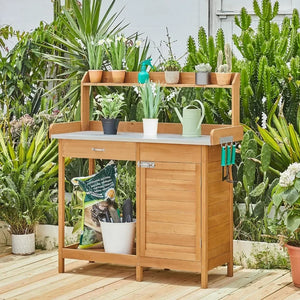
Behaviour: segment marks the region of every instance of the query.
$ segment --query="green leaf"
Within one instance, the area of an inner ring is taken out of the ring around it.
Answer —
[[[255,189],[252,190],[249,195],[253,197],[257,197],[262,195],[266,188],[267,184],[268,183],[262,182],[257,186],[256,185]]]
[[[293,232],[294,232],[300,228],[300,215],[293,214],[292,212],[288,215],[286,224],[288,229]]]
[[[298,192],[295,188],[290,188],[292,189],[289,189],[283,192],[282,196],[285,201],[289,204],[292,205],[297,201],[299,197],[299,193]]]
[[[278,194],[274,193],[276,194],[273,194],[272,199],[273,202],[276,207],[278,208],[281,204],[283,200],[282,193]]]

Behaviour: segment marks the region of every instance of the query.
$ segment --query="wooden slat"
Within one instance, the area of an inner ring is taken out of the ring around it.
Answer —
[[[180,224],[180,225],[176,223],[166,223],[163,219],[159,222],[153,222],[147,221],[146,224],[146,228],[147,232],[152,233],[158,233],[175,234],[190,235],[194,236],[195,234],[195,224]]]
[[[158,187],[158,189],[162,191],[162,198],[164,197],[163,193],[167,194],[171,187],[173,190],[184,191],[188,191],[192,190],[192,192],[195,188],[195,183],[191,181],[189,181],[181,180],[181,177],[177,179],[168,179],[167,177],[163,178],[164,177],[150,178],[147,175],[146,186],[150,188],[148,189]],[[151,171],[146,172],[151,174]],[[165,174],[161,174],[162,177]]]
[[[195,182],[195,172],[191,171],[188,171],[178,170],[178,168],[162,170],[161,168],[157,167],[152,170],[147,174],[147,178],[156,179],[165,178],[169,180],[178,180],[178,178],[182,181],[186,181]]]
[[[163,201],[154,200],[150,199],[147,199],[147,211],[158,211],[158,212],[166,210],[170,212],[172,211],[175,212],[181,211],[182,212],[190,213],[195,211],[195,202],[185,203],[181,202]]]
[[[160,186],[156,186],[158,187],[154,189],[152,188],[147,188],[146,193],[146,197],[153,200],[168,201],[177,201],[188,202],[192,200],[190,199],[195,199],[196,195],[196,191],[192,190],[170,190],[169,189],[167,193],[163,193],[166,191],[161,189],[160,190]]]
[[[121,254],[107,253],[97,249],[77,249],[63,248],[62,250],[62,254],[64,258],[68,258],[84,260],[91,261],[98,261],[104,263],[111,263],[130,266],[135,266],[137,260],[136,255],[129,255]]]
[[[195,261],[196,257],[195,254],[189,253],[185,253],[166,251],[152,250],[148,250],[148,248],[146,248],[145,255],[146,256],[156,258],[176,259],[178,260],[182,259],[186,260]]]
[[[160,233],[146,233],[146,243],[156,244],[171,245],[182,246],[191,247],[195,247],[195,237],[191,235],[170,234]]]
[[[153,161],[178,162],[189,162],[200,163],[201,153],[201,146],[185,145],[179,145],[157,144],[141,144],[141,160],[149,161]]]
[[[59,123],[51,124],[49,128],[49,134],[50,138],[53,134],[59,134],[71,132],[77,132],[81,130],[81,122],[70,122],[66,123]]]
[[[189,261],[182,259],[184,260],[177,260],[161,258],[157,258],[141,257],[140,262],[143,266],[147,267],[160,268],[163,266],[165,267],[163,268],[167,268],[175,270],[179,270],[195,272],[200,272],[201,264],[200,262]]]
[[[209,259],[215,257],[219,256],[230,251],[230,246],[228,241],[227,243],[223,243],[217,246],[211,245],[209,245]]]
[[[160,211],[162,212],[157,213],[157,211],[153,212],[148,211],[146,215],[146,219],[150,222],[161,222],[161,220],[168,223],[177,223],[180,227],[180,224],[195,224],[196,218],[196,217],[193,211],[189,213],[180,211],[178,212]]]
[[[195,252],[195,248],[193,247],[187,247],[183,246],[171,245],[155,244],[147,243],[147,249],[150,250],[156,250],[168,252],[172,252],[187,253],[193,253]]]
[[[213,184],[218,185],[221,180],[222,182],[222,171],[220,167],[219,169],[212,172],[208,172],[208,180],[209,184]]]

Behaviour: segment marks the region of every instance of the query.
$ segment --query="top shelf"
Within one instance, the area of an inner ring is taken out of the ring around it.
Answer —
[[[203,88],[231,88],[235,85],[236,79],[238,73],[232,73],[231,78],[231,85],[220,85],[216,84],[216,77],[215,73],[210,73],[210,78],[209,80],[210,84],[206,85],[195,85],[195,72],[181,72],[179,82],[178,84],[166,84],[164,76],[164,72],[149,72],[150,77],[150,81],[159,83],[163,87],[168,87],[187,88],[191,87],[198,88],[196,87]],[[142,85],[138,83],[138,72],[126,72],[125,79],[125,83],[113,83],[111,77],[111,72],[107,71],[103,71],[102,79],[101,83],[91,83],[89,77],[89,72],[86,73],[82,80],[82,86],[117,86],[124,87],[139,86]]]

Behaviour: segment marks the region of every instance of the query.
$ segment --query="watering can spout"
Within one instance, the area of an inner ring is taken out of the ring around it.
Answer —
[[[178,107],[174,107],[174,109],[181,123],[183,124],[183,119],[178,109],[176,108]]]

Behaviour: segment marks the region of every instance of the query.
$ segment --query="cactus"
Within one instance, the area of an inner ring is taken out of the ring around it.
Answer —
[[[203,64],[205,63],[201,63],[201,64],[195,66],[196,73],[197,72],[210,72],[212,68],[211,67],[209,63]]]
[[[225,44],[224,48],[226,63],[228,67],[228,71],[226,72],[231,72],[232,66],[232,52],[231,48],[229,44]]]
[[[295,9],[291,18],[285,17],[280,28],[273,20],[278,13],[278,1],[272,5],[271,0],[255,1],[253,3],[254,10],[259,19],[259,25],[256,31],[251,26],[251,18],[246,9],[242,7],[240,17],[235,16],[235,24],[241,28],[241,33],[238,37],[235,33],[232,38],[235,46],[242,55],[244,59],[239,63],[237,71],[241,73],[241,121],[255,129],[257,116],[261,116],[263,112],[268,115],[279,94],[282,93],[282,102],[284,106],[283,110],[286,117],[296,127],[296,115],[293,113],[297,108],[300,98],[299,88],[297,83],[300,79],[300,72],[293,72],[297,69],[291,64],[300,57],[300,35],[299,28],[300,24],[298,11]]]

